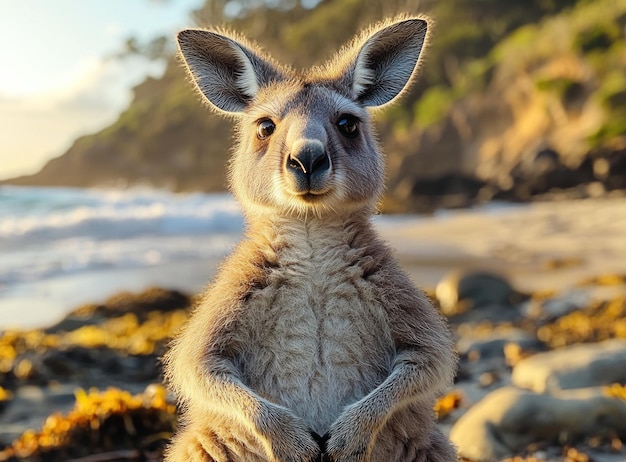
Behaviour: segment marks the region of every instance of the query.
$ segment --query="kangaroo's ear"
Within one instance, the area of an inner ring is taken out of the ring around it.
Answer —
[[[240,113],[247,107],[254,98],[260,88],[275,80],[282,80],[282,74],[273,64],[262,58],[249,47],[230,37],[211,31],[194,29],[180,31],[177,37],[180,51],[189,72],[198,89],[208,102],[220,111],[232,114]]]
[[[367,107],[379,107],[391,102],[406,88],[417,67],[418,61],[427,35],[427,22],[423,19],[405,19],[391,24],[376,31],[367,38],[357,50],[356,59],[352,61],[352,69],[347,73],[351,75],[350,85],[352,92],[352,97]]]

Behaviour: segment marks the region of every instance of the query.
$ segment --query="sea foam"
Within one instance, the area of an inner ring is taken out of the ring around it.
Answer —
[[[69,188],[41,188],[0,186],[0,284],[5,285],[25,281],[30,281],[62,274],[101,268],[118,268],[147,266],[180,260],[199,259],[223,255],[240,238],[243,227],[243,219],[238,205],[229,194],[176,194],[164,191],[146,190],[104,190]]]

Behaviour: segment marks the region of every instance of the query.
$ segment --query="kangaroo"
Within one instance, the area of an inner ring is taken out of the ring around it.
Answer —
[[[414,76],[427,32],[426,19],[404,17],[374,25],[326,64],[301,73],[275,63],[256,47],[232,32],[194,29],[180,31],[178,39],[181,55],[191,78],[204,100],[218,112],[235,118],[237,126],[236,144],[229,167],[230,187],[243,209],[246,225],[244,237],[223,265],[164,359],[166,379],[181,404],[181,426],[167,450],[167,462],[198,461],[295,462],[325,460],[340,462],[456,461],[455,450],[435,425],[433,402],[451,385],[457,365],[451,337],[441,316],[400,267],[386,244],[378,237],[370,220],[383,192],[383,158],[374,136],[369,110],[389,104],[403,92]]]

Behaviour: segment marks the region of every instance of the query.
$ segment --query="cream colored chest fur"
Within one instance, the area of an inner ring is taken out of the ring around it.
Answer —
[[[359,262],[363,257],[360,252],[341,242],[331,231],[315,238],[300,236],[284,244],[279,256],[278,265],[270,270],[267,287],[253,291],[247,301],[239,328],[245,349],[238,362],[245,384],[267,399],[290,409],[303,418],[311,428],[321,434],[325,433],[346,405],[355,402],[377,386],[388,376],[395,351],[385,311],[377,300],[377,288],[366,280]]]

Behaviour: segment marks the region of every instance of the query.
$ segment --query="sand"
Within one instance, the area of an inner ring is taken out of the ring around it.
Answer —
[[[399,259],[420,285],[431,286],[452,267],[485,269],[508,275],[518,288],[525,290],[568,290],[585,278],[606,274],[626,274],[626,198],[537,203],[504,209],[492,208],[451,212],[442,217],[414,222],[408,221],[381,227],[382,234],[397,251]]]

